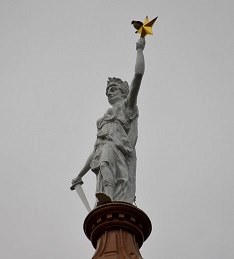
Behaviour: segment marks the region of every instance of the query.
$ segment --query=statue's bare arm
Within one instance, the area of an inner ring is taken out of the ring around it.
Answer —
[[[137,55],[136,59],[135,70],[135,74],[130,87],[130,91],[128,96],[127,99],[127,105],[128,105],[130,109],[132,109],[136,106],[137,102],[137,98],[141,83],[145,68],[145,64],[143,52],[145,45],[145,40],[144,38],[140,38],[136,44]]]
[[[90,170],[90,164],[93,158],[94,154],[94,149],[93,151],[88,158],[84,166],[81,170],[77,177],[72,180],[72,184],[74,184],[74,183],[82,181],[82,177]]]

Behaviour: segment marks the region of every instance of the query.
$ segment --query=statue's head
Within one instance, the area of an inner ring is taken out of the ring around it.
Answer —
[[[106,90],[106,94],[108,98],[108,100],[110,104],[114,104],[115,102],[121,100],[119,99],[124,99],[128,96],[129,90],[129,86],[127,82],[125,81],[123,81],[119,78],[111,77],[113,78],[109,77],[108,78]]]

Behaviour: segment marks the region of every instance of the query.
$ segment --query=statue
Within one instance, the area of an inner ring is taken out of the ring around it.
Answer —
[[[88,158],[84,166],[79,173],[77,177],[72,180],[73,190],[75,185],[80,185],[83,183],[82,178],[90,169],[96,174],[97,185],[96,183],[96,190],[97,206],[112,201],[120,201],[127,202],[132,204],[135,200],[136,178],[136,153],[135,148],[138,136],[137,123],[138,117],[137,98],[145,68],[145,64],[143,52],[145,45],[145,36],[152,33],[151,28],[156,18],[150,22],[146,16],[145,22],[139,25],[137,32],[142,34],[136,45],[137,54],[135,68],[135,73],[130,88],[127,82],[115,77],[108,78],[106,90],[108,101],[112,107],[108,109],[106,113],[97,122],[97,137],[94,149]]]

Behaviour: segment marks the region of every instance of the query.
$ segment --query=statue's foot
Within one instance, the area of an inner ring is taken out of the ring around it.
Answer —
[[[97,206],[102,204],[111,202],[112,201],[110,197],[104,193],[96,193],[96,196],[98,200]]]

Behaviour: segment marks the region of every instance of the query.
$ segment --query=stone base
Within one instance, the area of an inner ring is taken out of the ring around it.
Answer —
[[[142,257],[139,250],[143,243],[150,235],[152,228],[150,220],[144,212],[131,204],[123,202],[112,202],[100,206],[90,212],[86,218],[84,224],[84,232],[93,245],[96,251],[92,259],[142,259]]]

